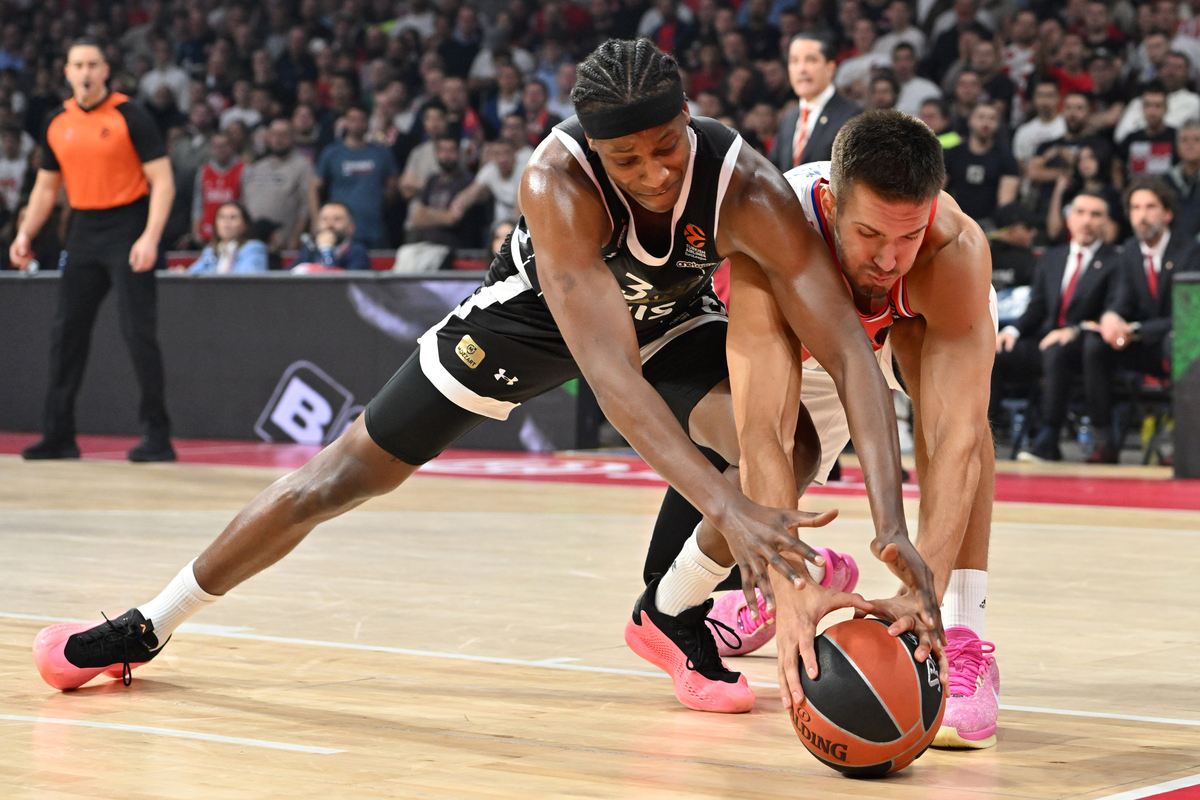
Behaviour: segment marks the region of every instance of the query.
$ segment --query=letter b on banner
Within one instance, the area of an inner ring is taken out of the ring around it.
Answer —
[[[342,421],[353,402],[353,395],[316,366],[307,361],[298,361],[288,367],[255,426],[255,431],[264,441],[309,444],[323,444],[333,439],[343,428]]]

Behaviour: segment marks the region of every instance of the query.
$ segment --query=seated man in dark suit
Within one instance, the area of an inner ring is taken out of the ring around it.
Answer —
[[[863,112],[859,105],[837,93],[833,80],[837,66],[835,62],[836,48],[832,40],[817,33],[799,33],[790,41],[788,71],[793,90],[800,99],[799,105],[784,114],[768,157],[782,172],[804,163],[831,160],[834,139],[845,122]]]
[[[1134,233],[1118,260],[1118,272],[1111,284],[1104,312],[1095,331],[1084,335],[1083,364],[1087,409],[1096,433],[1096,448],[1087,460],[1091,463],[1118,463],[1121,443],[1113,441],[1113,377],[1116,370],[1125,369],[1162,378],[1169,376],[1172,317],[1171,290],[1173,274],[1200,268],[1200,247],[1193,238],[1172,233],[1170,226],[1174,216],[1175,192],[1161,177],[1144,177],[1133,180],[1128,190],[1127,204]]]
[[[1071,244],[1046,250],[1036,266],[1028,307],[1016,324],[1003,328],[997,338],[997,356],[993,371],[993,398],[1000,397],[999,389],[1005,381],[1041,373],[1044,378],[1043,401],[1043,427],[1032,447],[1017,456],[1022,460],[1061,460],[1059,436],[1066,417],[1072,376],[1080,371],[1083,351],[1082,323],[1098,321],[1105,308],[1110,281],[1116,271],[1118,251],[1105,243],[1101,237],[1109,216],[1107,201],[1100,194],[1085,190],[1076,197],[1065,222],[1072,238]]]

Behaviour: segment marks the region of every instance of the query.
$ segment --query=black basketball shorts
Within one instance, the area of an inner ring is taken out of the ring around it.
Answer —
[[[364,421],[371,440],[401,461],[420,466],[433,458],[487,418],[503,420],[521,403],[557,387],[581,374],[543,300],[518,276],[480,288],[419,339],[418,348],[365,408]],[[725,353],[727,321],[722,305],[713,297],[701,296],[667,325],[638,335],[644,376],[666,402],[686,432],[692,408],[728,375]]]

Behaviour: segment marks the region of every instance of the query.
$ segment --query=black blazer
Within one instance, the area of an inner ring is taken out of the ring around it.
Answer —
[[[860,105],[835,92],[824,107],[805,145],[800,164],[831,159],[833,141],[843,124],[864,111]],[[794,167],[793,145],[799,117],[799,107],[791,109],[784,115],[775,137],[768,159],[784,172]]]
[[[1141,322],[1141,338],[1148,346],[1156,346],[1170,333],[1172,326],[1171,288],[1173,275],[1181,272],[1200,271],[1200,245],[1191,237],[1172,232],[1158,277],[1157,298],[1151,295],[1145,265],[1145,260],[1136,237],[1132,237],[1125,243],[1123,251],[1118,260],[1118,273],[1111,283],[1105,309],[1114,311],[1128,322]]]
[[[1062,296],[1062,282],[1070,249],[1065,245],[1046,250],[1036,264],[1028,307],[1016,325],[1022,337],[1043,337],[1057,327],[1057,319]],[[1076,325],[1086,320],[1097,321],[1106,309],[1109,289],[1118,270],[1119,250],[1110,245],[1102,244],[1080,276],[1066,311],[1066,325]]]

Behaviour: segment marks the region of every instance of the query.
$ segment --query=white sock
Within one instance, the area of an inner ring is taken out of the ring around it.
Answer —
[[[218,600],[220,596],[207,593],[198,584],[194,575],[194,559],[178,573],[158,596],[148,603],[137,608],[143,616],[153,622],[153,632],[161,646],[177,627],[198,611]]]
[[[671,616],[676,616],[686,609],[701,605],[712,593],[718,584],[731,573],[732,567],[722,566],[707,556],[700,550],[697,539],[698,526],[685,543],[684,547],[660,582],[656,594],[655,605],[661,613]]]
[[[967,627],[982,639],[986,638],[985,623],[985,615],[987,584],[987,571],[963,569],[952,571],[949,584],[941,605],[943,624],[946,629],[953,627]]]
[[[805,561],[805,566],[812,580],[815,584],[820,585],[824,578],[826,573],[826,566],[818,566],[809,561]]]

